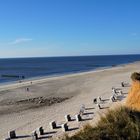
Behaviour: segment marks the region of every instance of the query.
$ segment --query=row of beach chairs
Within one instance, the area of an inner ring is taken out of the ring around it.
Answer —
[[[67,122],[69,122],[73,120],[71,116],[70,115],[69,113],[68,115],[66,115],[64,116],[65,120],[65,123],[61,124],[62,125],[57,125],[57,122],[55,121],[51,121],[49,124],[51,129],[63,128],[62,129],[62,131],[65,132],[69,130],[69,128]],[[39,139],[39,136],[44,135],[44,130],[42,126],[38,128],[32,132],[30,136],[32,139],[32,140],[36,140]],[[13,130],[8,133],[9,137],[10,138],[3,139],[6,140],[14,139],[18,138],[16,134],[15,130]],[[79,112],[79,114],[75,115],[75,120],[78,122],[82,121],[82,118],[80,113],[81,113],[83,112]]]
[[[121,99],[119,98],[123,98],[124,96],[122,89],[118,88],[116,88],[112,87],[112,94],[109,100],[111,102],[116,102],[116,101]],[[99,109],[102,109],[101,104],[103,102],[103,98],[102,100],[101,96],[98,97],[93,99],[93,103],[96,104]],[[129,87],[130,86],[129,83],[121,82],[121,86],[124,87]]]
[[[71,116],[70,115],[69,113],[68,115],[66,115],[64,116],[65,120],[65,123],[61,124],[61,126],[58,126],[56,122],[57,121],[51,121],[49,124],[51,129],[54,129],[61,128],[63,132],[65,132],[69,130],[69,127],[67,123],[73,120]],[[115,102],[118,98],[118,96],[123,96],[123,94],[122,89],[112,87],[112,95],[109,100],[111,101],[109,102]],[[38,137],[44,135],[44,130],[42,126],[40,126],[40,127],[33,131],[30,136],[33,139],[31,140],[36,140],[40,138]],[[82,104],[80,108],[79,113],[75,115],[75,119],[78,123],[79,122],[83,120],[82,118],[82,115],[84,115],[86,108],[84,104]],[[105,101],[101,98],[101,96],[98,97],[93,99],[93,104],[97,104],[96,105],[98,109],[102,109],[101,104],[101,103]],[[17,138],[15,130],[10,131],[8,134],[9,136],[10,137],[3,140],[9,140]],[[121,85],[122,87],[126,87],[130,84],[122,82],[121,81]]]

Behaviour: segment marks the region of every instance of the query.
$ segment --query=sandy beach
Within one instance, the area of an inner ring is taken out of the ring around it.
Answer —
[[[58,126],[65,122],[64,115],[69,114],[73,117],[78,113],[81,105],[84,104],[87,108],[85,116],[84,114],[85,121],[80,123],[73,121],[68,123],[70,130],[68,133],[71,134],[79,130],[78,128],[82,127],[84,123],[90,122],[94,122],[94,119],[97,120],[97,116],[103,112],[106,109],[113,105],[108,100],[112,93],[111,87],[122,88],[120,83],[123,81],[130,83],[130,76],[132,72],[137,71],[139,72],[140,62],[136,62],[130,64],[99,70],[68,75],[56,77],[38,79],[30,81],[30,80],[12,84],[4,85],[0,86],[0,139],[5,139],[8,135],[8,131],[15,130],[20,139],[30,140],[31,139],[30,135],[32,131],[41,126],[45,129],[46,135],[44,135],[39,139],[44,139],[57,137],[63,135],[64,132],[61,131],[61,128],[55,130],[51,130],[49,126],[49,122],[53,120],[57,120]],[[102,105],[103,109],[101,110],[97,109],[92,100],[100,95],[105,101]],[[126,97],[129,88],[129,86],[122,89]],[[119,104],[120,101],[116,102]]]

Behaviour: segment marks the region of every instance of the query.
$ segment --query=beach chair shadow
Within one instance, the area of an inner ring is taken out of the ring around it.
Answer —
[[[94,114],[94,112],[86,112],[82,115],[90,115]]]
[[[108,109],[110,107],[102,107],[99,109]]]
[[[57,126],[55,126],[57,127],[53,129],[60,129],[62,127],[59,125]]]
[[[109,99],[102,99],[103,102],[109,101]]]
[[[58,132],[56,131],[53,131],[49,132],[44,132],[44,135],[54,134]]]
[[[92,107],[90,108],[85,108],[85,110],[91,110],[96,109]]]
[[[123,93],[125,92],[121,93],[124,95],[128,94],[128,92]]]
[[[82,119],[82,121],[88,121],[94,119],[92,118],[86,118]]]
[[[25,135],[21,136],[16,136],[15,140],[16,139],[18,139],[27,138],[32,137],[29,135]]]
[[[52,131],[50,132],[44,132],[44,134],[42,135],[48,135],[50,136],[42,136],[37,139],[47,139],[52,138],[53,135],[54,134],[58,132],[56,131]],[[52,135],[50,135],[51,133]]]
[[[37,139],[48,139],[53,137],[51,136],[42,136]]]
[[[114,88],[117,90],[122,90],[122,88]]]
[[[79,127],[74,127],[76,128],[69,128],[68,131],[73,131],[79,129]]]
[[[121,101],[126,97],[122,96],[117,96],[117,100],[120,101]]]

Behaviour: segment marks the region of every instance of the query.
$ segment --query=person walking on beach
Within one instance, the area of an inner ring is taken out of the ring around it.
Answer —
[[[29,92],[29,88],[27,86],[26,91]]]

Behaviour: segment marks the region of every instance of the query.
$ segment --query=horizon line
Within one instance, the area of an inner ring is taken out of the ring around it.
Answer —
[[[133,54],[129,53],[127,54],[105,54],[101,55],[103,54],[89,55],[69,55],[65,56],[67,55],[57,56],[33,56],[29,57],[31,56],[27,56],[23,57],[25,56],[21,57],[0,57],[0,59],[16,59],[20,58],[18,59],[31,58],[46,58],[59,57],[84,57],[97,56],[116,56],[129,55],[140,55],[140,54],[134,54],[136,53]]]

